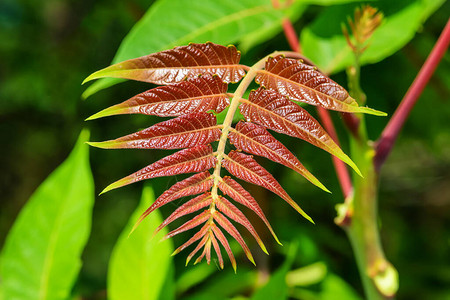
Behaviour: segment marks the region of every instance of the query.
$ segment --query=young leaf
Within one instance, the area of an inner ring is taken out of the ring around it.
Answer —
[[[132,235],[128,235],[131,228],[138,218],[142,210],[152,204],[155,198],[151,187],[147,186],[143,189],[141,202],[131,217],[127,225],[122,232],[112,252],[109,264],[107,286],[108,299],[114,300],[125,299],[144,299],[155,300],[168,297],[176,291],[164,289],[164,280],[174,280],[169,278],[170,270],[173,266],[171,255],[173,248],[172,241],[159,242],[159,238],[168,232],[164,228],[156,238],[148,238],[162,220],[161,214],[157,212],[149,217]]]
[[[169,202],[182,197],[198,194],[206,191],[212,187],[213,183],[213,176],[207,171],[194,175],[179,182],[175,184],[158,197],[156,203],[165,203],[163,205]]]
[[[272,175],[262,167],[250,156],[232,150],[224,159],[223,165],[230,173],[239,178],[246,181],[263,187],[273,192],[279,196],[292,206],[298,212],[308,220],[313,223],[312,219],[296,204]]]
[[[217,255],[219,261],[219,265],[222,270],[224,267],[224,263],[223,258],[221,252],[221,250],[216,238],[211,230],[209,233],[211,242],[212,242],[214,249]]]
[[[271,57],[266,61],[265,70],[259,70],[255,80],[265,87],[278,91],[281,95],[289,97],[293,100],[306,103],[327,109],[353,113],[357,112],[378,115],[385,115],[387,114],[365,107],[359,107],[357,103],[348,93],[345,89],[320,72],[314,67],[306,64],[299,60],[284,58],[281,54],[275,57]]]
[[[226,231],[240,244],[244,251],[248,259],[255,265],[256,265],[253,257],[250,250],[246,244],[242,237],[238,231],[230,221],[220,213],[216,211],[213,215],[214,219],[215,220],[216,220],[218,224],[220,224],[222,228]]]
[[[225,198],[220,195],[216,203],[218,209],[225,215],[229,218],[238,223],[244,226],[253,236],[260,246],[263,251],[268,254],[267,250],[264,244],[256,231],[250,222],[240,210]]]
[[[88,131],[82,131],[76,145],[70,155],[37,189],[21,211],[6,239],[4,247],[1,254],[0,267],[1,286],[4,299],[68,299],[74,283],[81,266],[81,255],[88,238],[91,226],[91,216],[94,199],[94,184],[89,165],[88,148],[85,143],[89,135]]]
[[[197,211],[211,204],[212,200],[211,193],[207,192],[192,199],[176,209],[176,210],[159,225],[155,232],[159,232],[163,228],[172,222],[179,218],[183,216]]]
[[[205,113],[191,113],[169,120],[156,124],[144,130],[113,140],[101,142],[90,142],[89,145],[100,148],[107,149],[133,148],[144,149],[168,149],[191,148],[200,145],[208,144],[219,139],[221,134],[220,125],[216,125],[216,118],[213,114]]]
[[[205,234],[202,239],[198,244],[194,250],[187,256],[186,263],[186,267],[190,261],[195,254],[204,246],[209,239],[209,234]],[[196,264],[198,259],[197,259],[194,264]],[[203,253],[202,255],[204,255],[204,251]],[[202,257],[201,255],[200,257],[198,258]],[[205,248],[206,250],[206,247]]]
[[[199,173],[192,176],[174,184],[171,188],[167,190],[162,194],[158,198],[140,217],[134,226],[131,232],[133,232],[142,221],[145,218],[151,213],[158,208],[170,202],[183,197],[197,194],[202,193],[210,189],[213,184],[213,178],[209,172],[205,171],[206,172]]]
[[[104,189],[102,193],[139,181],[162,176],[170,176],[180,174],[196,172],[203,172],[215,166],[216,158],[213,154],[213,150],[211,145],[202,145],[199,146],[179,151],[160,160],[130,175],[111,184]]]
[[[272,228],[269,222],[265,216],[262,210],[256,201],[250,193],[243,188],[240,184],[230,177],[226,175],[223,180],[219,182],[219,188],[224,194],[229,195],[232,199],[241,204],[247,207],[257,214],[261,218],[268,228],[276,241],[281,245],[279,240]]]
[[[206,239],[206,242],[204,246],[204,249],[201,255],[195,260],[194,265],[198,263],[202,260],[205,255],[206,257],[207,263],[210,264],[211,256],[211,241],[209,238],[209,234]]]
[[[278,93],[272,90],[267,90],[260,88],[250,93],[249,100],[241,99],[240,110],[247,120],[258,124],[275,131],[302,139],[328,152],[337,157],[349,165],[360,175],[360,171],[350,158],[346,155],[321,126],[307,111]]]
[[[238,82],[245,74],[245,67],[239,64],[240,54],[234,46],[227,47],[207,42],[206,44],[191,44],[187,46],[176,47],[172,49],[129,60],[107,67],[92,74],[85,79],[83,83],[92,80],[105,77],[123,78],[159,84],[171,84],[180,82],[187,78],[194,78],[202,74],[217,74],[224,82]]]
[[[192,219],[188,221],[176,229],[170,232],[163,238],[164,240],[172,237],[178,234],[189,230],[198,226],[206,221],[210,218],[211,214],[212,213],[208,210],[203,211],[203,212]]]
[[[195,235],[182,245],[175,250],[172,254],[172,256],[177,254],[192,244],[200,239],[205,236],[205,235],[208,231],[210,227],[210,224],[206,223],[200,230],[200,231],[195,234]],[[188,261],[186,264],[187,265]]]
[[[211,229],[216,237],[220,242],[225,249],[228,255],[233,268],[236,274],[236,267],[237,269],[236,262],[236,261],[230,247],[228,242],[226,238],[222,232],[219,227],[218,228],[215,224],[211,224]]]
[[[139,94],[126,101],[103,110],[87,119],[88,120],[114,115],[125,114],[139,114],[154,115],[162,117],[177,116],[193,113],[207,112],[213,110],[219,113],[225,109],[229,104],[229,99],[226,94],[228,85],[221,80],[218,76],[213,76],[206,74],[200,77],[195,78],[172,85],[158,87]]]
[[[176,254],[195,242],[199,241],[194,250],[188,255],[187,262],[204,247],[194,264],[200,262],[205,257],[210,264],[212,246],[217,253],[221,267],[224,267],[217,238],[225,248],[235,269],[236,263],[225,236],[215,223],[219,224],[240,243],[248,258],[253,262],[253,258],[241,235],[227,217],[241,224],[249,230],[264,251],[265,247],[257,232],[244,214],[230,202],[218,194],[218,190],[254,211],[265,223],[274,237],[279,242],[264,214],[254,198],[235,181],[228,177],[222,178],[221,171],[222,166],[236,177],[267,188],[281,197],[306,218],[312,222],[311,218],[293,201],[272,175],[259,165],[251,156],[234,151],[226,153],[227,138],[240,150],[266,157],[293,169],[321,188],[326,189],[299,161],[290,151],[265,130],[270,129],[303,139],[339,157],[358,171],[356,167],[314,119],[304,110],[281,94],[288,88],[298,93],[304,93],[308,102],[318,105],[320,101],[331,104],[332,108],[345,111],[362,111],[345,90],[312,68],[294,60],[289,60],[280,56],[259,63],[252,68],[239,65],[240,54],[233,46],[225,47],[210,43],[179,47],[124,62],[94,73],[87,80],[108,76],[126,78],[171,85],[153,89],[100,112],[89,119],[117,114],[138,113],[161,116],[177,116],[177,118],[159,123],[139,132],[109,141],[90,144],[102,148],[148,148],[171,149],[187,148],[164,158],[108,186],[103,192],[145,179],[194,172],[201,172],[174,185],[160,196],[141,216],[133,229],[149,214],[158,208],[180,197],[202,193],[179,207],[157,228],[156,232],[181,217],[209,206],[208,208],[165,236],[164,240],[203,224],[202,229],[174,252]],[[261,84],[269,86],[270,90],[260,89],[251,93],[248,101],[241,98],[249,84],[257,76]],[[251,71],[238,88],[230,104],[226,83],[240,80],[245,74],[246,69]],[[235,129],[231,126],[238,106],[246,119],[257,124],[240,122]],[[218,123],[211,111],[224,112],[225,117]],[[215,153],[209,143],[219,141]],[[257,71],[265,62],[267,71]],[[213,167],[213,175],[207,170]]]
[[[265,157],[273,161],[284,165],[294,170],[311,182],[325,191],[330,192],[326,187],[303,166],[300,162],[282,143],[277,140],[262,126],[248,122],[244,122],[240,121],[236,126],[236,128],[231,130],[229,135],[230,141],[237,149],[242,150],[248,153]]]

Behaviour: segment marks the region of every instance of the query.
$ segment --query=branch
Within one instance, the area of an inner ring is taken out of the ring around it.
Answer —
[[[376,150],[376,154],[374,160],[375,169],[378,172],[392,149],[396,139],[407,118],[422,92],[438,65],[449,45],[450,39],[450,18],[427,59],[410,87],[401,102],[399,106],[383,131],[380,138],[377,143]]]
[[[297,37],[297,34],[291,22],[287,17],[283,18],[282,23],[283,29],[287,40],[292,50],[298,53],[302,53],[302,52],[299,41]]]

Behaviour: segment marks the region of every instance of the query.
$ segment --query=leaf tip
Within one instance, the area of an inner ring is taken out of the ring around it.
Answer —
[[[121,187],[124,185],[126,185],[126,181],[125,179],[121,179],[109,185],[105,188],[103,190],[99,195],[103,194],[114,189]]]
[[[106,141],[102,142],[86,142],[88,145],[94,147],[104,149],[108,149],[117,148],[114,146],[114,142],[110,141]]]
[[[90,78],[92,74],[90,75],[83,80],[81,84],[82,85],[86,84],[84,83],[91,81],[89,80],[93,80],[91,79]]]
[[[180,251],[181,250],[177,249],[170,255],[173,256],[177,255]],[[187,265],[189,261],[190,260],[187,260],[186,265],[187,267]]]
[[[99,116],[99,113],[97,113],[95,114],[90,116],[83,121],[88,121],[100,118],[102,116]]]
[[[326,192],[331,194],[332,192],[316,178],[312,175],[311,175],[307,177],[305,176],[309,181],[319,188]]]
[[[388,115],[387,113],[380,111],[367,107],[359,107],[359,112],[368,114],[378,116],[383,116],[383,117]]]
[[[267,249],[263,243],[261,242],[260,241],[260,246],[263,251],[265,254],[270,255]]]
[[[250,253],[248,256],[248,259],[252,262],[255,267],[256,265],[256,264],[252,255]]]
[[[131,230],[128,235],[129,238],[131,235],[137,228],[141,222],[142,221],[142,217],[141,216],[137,222],[136,222]]]
[[[235,274],[237,274],[237,266],[235,261],[232,261],[232,266]]]
[[[315,225],[315,223],[313,219],[303,211],[303,213],[301,213],[302,216],[310,222]]]

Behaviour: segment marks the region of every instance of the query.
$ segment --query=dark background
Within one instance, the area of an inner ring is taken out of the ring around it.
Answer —
[[[96,1],[52,0],[41,2],[26,0],[19,1],[3,0],[0,4],[0,141],[0,248],[20,209],[40,183],[68,156],[82,127],[90,127],[92,140],[102,140],[130,133],[155,122],[150,118],[131,116],[114,117],[88,122],[82,120],[103,108],[122,101],[149,87],[141,83],[127,82],[102,91],[84,102],[79,95],[86,89],[80,83],[91,72],[109,65],[122,39],[149,6],[149,1]],[[400,299],[449,298],[450,274],[450,96],[450,58],[447,54],[414,109],[391,155],[382,170],[380,182],[380,209],[383,243],[387,256],[400,272]],[[288,241],[298,239],[318,250],[311,255],[303,247],[300,264],[308,264],[320,259],[325,260],[330,268],[360,291],[360,282],[350,246],[344,232],[333,223],[336,204],[343,201],[329,156],[306,144],[279,136],[304,161],[306,166],[333,192],[332,196],[321,192],[288,169],[263,161],[285,188],[315,220],[317,226],[310,226],[279,199],[261,204],[269,208],[268,217],[281,239]],[[447,1],[424,25],[422,29],[406,47],[384,61],[362,68],[362,86],[368,96],[369,106],[392,114],[432,47],[447,20],[450,6]],[[77,286],[91,299],[101,298],[106,285],[106,272],[110,251],[124,225],[139,201],[142,185],[137,184],[98,197],[95,204],[91,237],[84,254],[84,264]],[[142,167],[165,154],[155,151],[105,151],[94,149],[90,152],[97,193],[109,183]],[[280,34],[271,42],[250,51],[243,58],[251,63],[275,50],[288,49],[284,36]],[[370,138],[376,139],[388,119],[368,116]],[[270,269],[277,267],[280,260],[276,254],[270,258],[257,255],[260,264]],[[152,181],[157,194],[175,182],[175,178]],[[305,22],[313,19],[319,8],[313,6],[296,25],[298,31]],[[345,142],[345,134],[338,114],[333,114],[341,139]],[[346,78],[343,72],[332,78],[345,86]],[[252,187],[254,194],[267,192]],[[161,211],[167,216],[173,207]],[[262,238],[270,242],[270,235]]]

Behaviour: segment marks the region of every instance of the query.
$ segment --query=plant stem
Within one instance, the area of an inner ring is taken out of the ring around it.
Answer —
[[[373,164],[374,150],[368,139],[364,115],[354,115],[358,122],[357,132],[351,134],[350,145],[352,158],[359,167],[364,177],[353,178],[354,195],[346,200],[343,208],[339,211],[340,215],[337,219],[337,224],[344,228],[351,243],[355,256],[367,299],[371,300],[388,299],[394,296],[398,288],[398,274],[396,270],[386,259],[382,247],[379,233],[378,218],[378,177]],[[354,65],[348,68],[347,72],[350,94],[357,100],[360,105],[365,104],[366,96],[360,85],[360,53],[356,51]]]
[[[216,165],[213,173],[214,181],[213,186],[211,190],[211,194],[213,198],[210,209],[213,212],[215,208],[215,201],[218,197],[218,185],[221,178],[221,168],[222,162],[221,162],[225,155],[225,148],[228,137],[228,134],[232,124],[233,118],[235,114],[239,104],[240,99],[242,98],[245,92],[255,77],[258,70],[263,68],[268,57],[268,55],[254,65],[248,69],[248,71],[244,78],[240,83],[237,88],[230,103],[230,105],[223,124],[222,131],[217,148],[216,154],[217,160]]]
[[[376,152],[374,159],[375,170],[378,172],[392,149],[396,139],[407,118],[422,92],[438,65],[449,45],[450,41],[450,19],[449,19],[439,38],[418,74],[402,100],[399,106],[383,131],[380,138],[377,143]]]
[[[398,288],[398,275],[396,270],[386,259],[382,248],[379,234],[378,217],[378,200],[377,196],[378,179],[372,161],[375,151],[367,142],[366,131],[364,119],[361,120],[359,135],[361,139],[352,138],[350,144],[351,148],[352,158],[359,167],[364,178],[359,177],[355,177],[353,181],[354,190],[354,194],[348,202],[344,212],[347,222],[339,224],[345,229],[352,246],[355,256],[367,299],[371,300],[380,299],[389,299],[394,296]]]
[[[299,41],[297,37],[297,34],[291,22],[288,18],[283,18],[282,23],[283,29],[287,40],[290,46],[293,51],[298,53],[302,53],[301,47]]]

